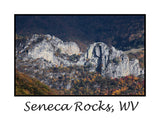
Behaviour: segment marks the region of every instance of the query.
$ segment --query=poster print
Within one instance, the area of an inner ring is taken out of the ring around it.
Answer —
[[[47,14],[39,15],[26,15],[15,14],[14,19],[15,17],[15,96],[145,96],[146,92],[145,83],[146,83],[145,70],[145,33],[146,29],[145,20],[146,19],[144,14],[132,15],[134,14],[113,15],[97,14],[93,15],[85,14],[73,14],[45,15]]]

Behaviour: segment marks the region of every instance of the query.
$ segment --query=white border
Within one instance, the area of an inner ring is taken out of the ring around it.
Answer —
[[[80,119],[96,119],[94,120],[103,119],[110,119],[115,120],[119,119],[125,120],[146,119],[159,118],[158,112],[160,107],[159,100],[160,102],[159,95],[159,59],[159,19],[160,21],[159,12],[159,7],[158,0],[153,0],[150,2],[143,0],[136,0],[132,1],[126,0],[115,0],[111,1],[103,0],[95,1],[97,0],[83,0],[79,1],[71,0],[64,0],[54,1],[44,0],[46,1],[39,0],[35,1],[31,0],[24,1],[20,0],[7,0],[0,3],[1,13],[0,25],[1,41],[0,51],[1,53],[1,85],[0,89],[1,93],[0,106],[1,119],[14,119],[18,120],[25,119],[23,120],[34,119],[42,120],[47,119],[61,119],[59,120],[67,119],[71,120]],[[146,90],[147,96],[145,97],[14,97],[14,14],[71,14],[76,14],[138,14],[146,14],[146,20],[147,24],[146,29],[146,40],[147,42],[146,47],[147,56],[146,54],[147,62],[147,79],[146,77],[147,83]],[[68,112],[42,112],[24,112],[25,102],[29,101],[37,103],[47,103],[45,104],[54,103],[52,104],[61,103],[67,103],[72,104],[77,101],[82,101],[85,103],[95,103],[100,100],[102,100],[106,103],[109,103],[115,106],[115,113],[97,112],[91,112],[93,111],[85,112],[76,112],[72,111]],[[132,101],[139,101],[140,103],[136,111],[132,112],[119,112],[117,108],[119,101]]]

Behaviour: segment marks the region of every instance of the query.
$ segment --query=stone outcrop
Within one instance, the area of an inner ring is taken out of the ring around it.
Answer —
[[[61,48],[61,53],[71,55],[75,54],[79,54],[80,50],[78,46],[75,42],[63,42],[65,43],[58,44],[57,48],[58,47],[60,50]]]
[[[115,78],[129,75],[133,75],[137,76],[144,72],[143,71],[140,67],[139,65],[139,61],[137,59],[131,60],[129,60],[129,58],[123,51],[117,50],[113,47],[110,47],[105,44],[101,42],[99,42],[97,43],[91,44],[88,49],[86,53],[83,61],[84,61],[84,65],[88,65],[92,66],[90,71],[96,71],[103,75],[103,76],[107,76]]]
[[[76,55],[80,53],[80,49],[76,43],[74,42],[64,42],[58,38],[54,36],[48,35],[40,35],[34,34],[30,40],[29,40],[24,48],[24,49],[21,50],[20,53],[24,53],[22,52],[27,51],[27,53],[23,59],[23,60],[32,59],[30,58],[35,59],[42,58],[50,62],[54,65],[58,65],[58,66],[63,63],[63,64],[67,66],[71,65],[70,61],[63,59],[58,56],[60,54],[65,54],[69,56],[76,54],[74,55]]]
[[[113,46],[111,47],[108,46],[104,43],[100,42],[94,43],[90,45],[85,53],[81,53],[79,48],[77,44],[74,42],[64,42],[60,39],[54,36],[48,35],[40,35],[34,34],[31,39],[27,40],[27,41],[23,47],[21,43],[19,44],[24,49],[18,50],[20,49],[16,48],[16,54],[18,58],[23,58],[23,61],[40,59],[43,61],[45,60],[45,62],[41,62],[41,64],[44,64],[42,69],[46,66],[47,66],[47,62],[50,67],[53,66],[59,66],[63,64],[63,66],[71,66],[75,65],[80,66],[86,66],[90,72],[97,72],[103,75],[103,76],[107,76],[115,78],[129,75],[133,75],[137,76],[144,73],[144,71],[140,68],[138,59],[129,60],[129,58],[124,52],[120,50],[116,50]]]

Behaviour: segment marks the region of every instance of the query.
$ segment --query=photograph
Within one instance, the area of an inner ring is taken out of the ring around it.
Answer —
[[[14,96],[91,96],[146,96],[146,14],[14,14]]]

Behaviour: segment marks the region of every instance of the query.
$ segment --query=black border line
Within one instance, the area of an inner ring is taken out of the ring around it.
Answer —
[[[14,14],[14,97],[146,97],[146,14]],[[16,57],[16,41],[15,43],[16,37],[16,16],[144,16],[144,95],[16,95],[16,59],[15,61]]]
[[[144,94],[146,97],[146,15],[144,15]]]

